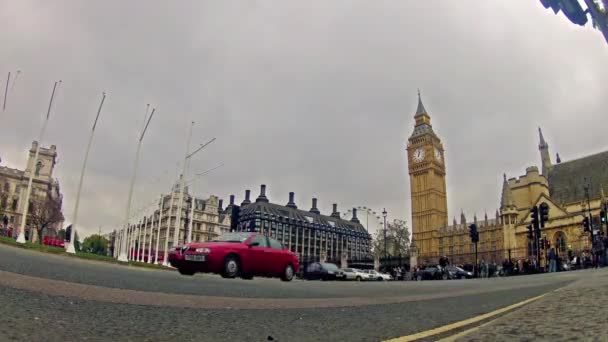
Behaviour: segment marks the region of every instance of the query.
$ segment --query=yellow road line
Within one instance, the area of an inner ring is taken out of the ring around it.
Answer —
[[[385,341],[386,342],[404,342],[413,341],[441,334],[473,324],[493,317],[517,308],[544,297],[547,294],[543,294],[503,308],[485,314],[461,321],[426,331]]]

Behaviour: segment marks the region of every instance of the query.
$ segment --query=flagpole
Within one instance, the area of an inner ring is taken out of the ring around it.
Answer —
[[[25,197],[24,209],[22,214],[21,227],[18,237],[16,241],[19,243],[23,244],[26,242],[24,233],[26,228],[27,218],[29,207],[29,202],[33,180],[35,173],[35,169],[37,161],[39,156],[40,146],[41,146],[49,119],[52,106],[57,86],[61,81],[55,82],[49,103],[46,116],[44,121],[43,126],[40,132],[39,139],[36,146],[34,158],[33,163],[30,168],[30,173],[26,192]]]
[[[158,260],[159,256],[159,249],[160,229],[163,216],[164,199],[164,195],[162,194],[161,193],[161,198],[159,214],[159,218],[157,224],[157,231],[155,253],[156,255],[154,264],[158,265],[159,264]]]
[[[83,164],[81,171],[77,192],[72,223],[72,227],[70,235],[70,241],[67,245],[66,252],[68,253],[75,254],[74,240],[76,227],[78,219],[78,215],[79,205],[82,187],[87,164],[90,150],[93,140],[95,130],[103,105],[106,97],[106,93],[102,92],[102,97],[92,129],[89,138],[85,153]]]
[[[147,263],[152,263],[151,257],[152,257],[151,251],[154,233],[154,211],[152,214],[150,225],[151,225],[150,232],[150,236],[148,244]]]
[[[8,90],[10,80],[11,72],[9,71],[8,73],[5,90],[3,104],[3,111],[7,110],[6,109],[6,106]]]
[[[163,265],[165,266],[169,266],[168,260],[168,245],[170,234],[171,225],[173,209],[174,201],[174,184],[171,184],[170,198],[169,213],[167,221],[167,227],[165,235],[164,253],[163,258]],[[173,247],[176,244],[172,244]]]
[[[134,167],[130,185],[127,203],[125,219],[125,224],[128,225],[131,213],[131,205],[134,187],[138,170],[140,153],[142,142],[148,126],[152,118],[155,111],[154,107],[146,123],[138,142],[134,164]],[[119,261],[127,261],[127,252],[125,251],[126,247],[124,243],[121,243],[121,252],[118,258]]]

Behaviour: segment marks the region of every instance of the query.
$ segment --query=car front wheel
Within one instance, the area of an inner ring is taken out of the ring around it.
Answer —
[[[233,255],[230,255],[225,259],[224,264],[223,271],[221,275],[226,278],[234,278],[238,275],[240,270],[240,266],[239,261],[237,257]]]
[[[191,268],[184,266],[182,266],[178,268],[178,272],[183,275],[192,276],[195,274],[195,271]]]
[[[291,264],[287,264],[281,276],[281,280],[284,281],[289,281],[293,280],[294,274],[294,270],[292,265]]]
[[[361,281],[363,279],[359,276],[357,276],[355,280],[357,281]]]

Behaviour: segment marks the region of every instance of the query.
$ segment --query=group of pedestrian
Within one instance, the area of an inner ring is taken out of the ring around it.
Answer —
[[[393,267],[392,271],[391,269],[391,274],[394,280],[405,280],[405,269],[400,266],[396,266],[398,267]]]
[[[14,235],[13,232],[13,228],[9,226],[6,226],[2,224],[0,224],[0,236],[8,237],[12,237]]]

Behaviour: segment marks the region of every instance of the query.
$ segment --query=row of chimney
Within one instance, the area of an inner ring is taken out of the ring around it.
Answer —
[[[260,194],[256,199],[256,203],[259,202],[263,202],[267,203],[269,201],[266,195],[266,185],[261,185]],[[289,201],[285,206],[290,208],[297,209],[297,206],[294,201],[295,192],[289,192]],[[245,198],[241,204],[242,207],[252,203],[250,197],[251,191],[246,189],[245,194]],[[315,214],[321,214],[317,206],[317,198],[312,198],[312,208],[308,211]],[[334,218],[340,219],[340,214],[337,210],[337,204],[333,203],[333,211],[330,216]],[[353,216],[351,222],[359,223],[360,222],[357,216],[357,209],[353,207]],[[230,199],[229,208],[235,205],[235,195],[230,195]],[[222,207],[223,205],[223,200],[219,199],[219,210],[223,211]]]

